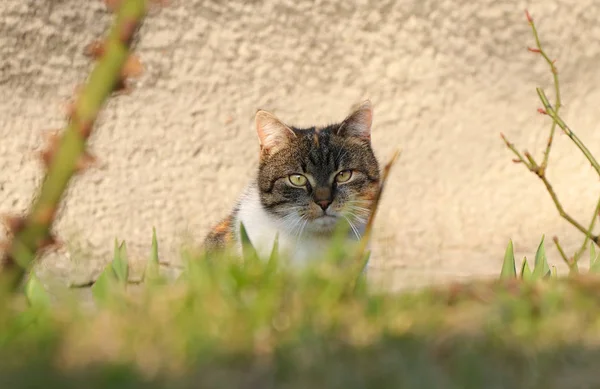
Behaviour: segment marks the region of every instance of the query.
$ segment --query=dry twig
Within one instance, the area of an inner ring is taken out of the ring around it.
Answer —
[[[551,60],[542,47],[535,24],[529,12],[525,11],[527,19],[531,27],[536,43],[536,48],[528,48],[529,51],[540,55],[548,64],[553,75],[555,94],[556,99],[553,107],[541,88],[535,88],[544,108],[537,109],[540,113],[551,117],[552,123],[542,163],[538,164],[528,151],[520,153],[514,145],[502,133],[501,136],[507,147],[516,155],[515,163],[522,163],[533,173],[541,179],[553,201],[561,217],[567,221],[586,236],[581,248],[576,252],[572,259],[568,259],[556,237],[554,241],[563,259],[572,271],[577,268],[577,262],[584,251],[589,240],[600,246],[600,237],[593,234],[597,215],[600,211],[600,197],[597,202],[592,220],[587,229],[566,212],[546,175],[547,167],[556,127],[557,126],[570,138],[584,155],[600,177],[600,166],[589,150],[573,132],[559,115],[559,111],[562,105],[559,80],[555,60]]]

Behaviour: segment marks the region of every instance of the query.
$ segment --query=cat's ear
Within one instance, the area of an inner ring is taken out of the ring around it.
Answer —
[[[366,100],[361,104],[342,122],[337,131],[337,134],[341,136],[352,136],[370,140],[373,114],[373,109],[370,101]]]
[[[255,120],[256,130],[260,141],[261,151],[271,154],[287,146],[292,139],[296,137],[296,135],[289,127],[279,120],[276,116],[269,112],[262,110],[258,110],[255,116]]]

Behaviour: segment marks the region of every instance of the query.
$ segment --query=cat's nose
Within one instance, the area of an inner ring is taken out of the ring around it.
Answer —
[[[324,212],[327,209],[332,202],[333,201],[327,200],[320,200],[322,201],[317,201],[317,203],[323,210]]]
[[[314,201],[325,211],[332,202],[331,197],[331,189],[328,187],[317,187],[315,190],[314,197]]]

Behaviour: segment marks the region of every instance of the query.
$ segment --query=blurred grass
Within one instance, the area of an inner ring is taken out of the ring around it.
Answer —
[[[102,303],[90,312],[67,298],[49,305],[40,295],[30,305],[14,296],[0,299],[0,388],[60,387],[65,388],[335,388],[556,388],[597,387],[600,383],[596,360],[600,355],[600,279],[592,275],[528,282],[517,279],[467,283],[396,294],[375,293],[363,282],[349,292],[347,285],[356,276],[333,259],[301,270],[288,268],[276,257],[268,261],[244,261],[229,255],[217,258],[187,253],[188,270],[175,283],[153,282],[128,290],[116,286],[100,298]]]

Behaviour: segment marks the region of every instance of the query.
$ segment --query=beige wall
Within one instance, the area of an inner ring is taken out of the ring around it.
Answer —
[[[83,277],[94,273],[109,256],[115,236],[128,241],[133,258],[143,258],[149,250],[152,225],[157,226],[163,256],[169,260],[184,235],[200,240],[211,224],[226,213],[256,167],[257,143],[252,126],[253,113],[260,107],[271,110],[290,123],[304,126],[340,120],[353,104],[369,96],[375,105],[373,141],[379,158],[386,159],[397,146],[404,150],[387,189],[375,232],[380,254],[373,266],[395,268],[399,286],[453,277],[497,273],[508,237],[512,237],[520,254],[533,252],[542,234],[560,236],[568,250],[579,244],[580,236],[559,217],[541,183],[521,166],[510,163],[512,156],[498,137],[500,131],[539,156],[543,150],[549,121],[535,112],[539,104],[534,88],[539,85],[551,90],[551,77],[539,59],[524,49],[534,42],[522,11],[527,6],[538,22],[543,42],[558,61],[565,102],[564,117],[595,154],[600,155],[600,128],[598,124],[600,37],[600,4],[592,0],[478,1],[446,0],[383,1],[214,1],[185,0],[152,15],[144,25],[138,50],[147,68],[132,95],[111,99],[99,120],[92,147],[103,165],[76,179],[57,227],[62,237],[74,243],[71,259],[49,258],[43,266],[54,274],[76,273]],[[61,127],[65,122],[61,106],[92,65],[81,53],[84,46],[105,31],[109,20],[101,1],[55,0],[37,1],[1,0],[0,9],[0,211],[25,209],[40,178],[40,167],[29,151],[39,145],[42,131]],[[599,188],[598,179],[565,136],[560,135],[552,156],[549,174],[568,211],[587,223]],[[548,254],[559,264],[558,256],[549,241]]]

